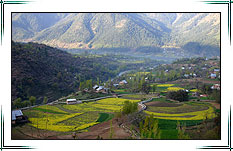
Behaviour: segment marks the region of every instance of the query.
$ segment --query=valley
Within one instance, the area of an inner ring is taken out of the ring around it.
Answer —
[[[220,50],[221,46],[220,39],[220,13],[12,13],[11,71],[11,107],[12,111],[11,136],[12,140],[100,140],[104,139],[123,140],[135,139],[148,140],[154,139],[171,140],[221,140],[221,65]]]

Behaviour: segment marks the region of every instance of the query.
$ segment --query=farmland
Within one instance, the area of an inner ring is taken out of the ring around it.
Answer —
[[[61,105],[62,104],[56,105],[45,105],[26,110],[22,113],[29,117],[30,122],[28,125],[38,129],[51,131],[62,132],[72,132],[76,131],[83,132],[88,128],[101,122],[107,121],[113,118],[115,112],[119,112],[121,110],[123,103],[127,100],[131,102],[138,102],[141,100],[131,100],[119,98],[109,98],[107,99],[103,99],[98,101],[72,105],[65,105],[67,104]]]

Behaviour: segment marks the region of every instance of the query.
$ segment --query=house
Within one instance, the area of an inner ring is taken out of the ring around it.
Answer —
[[[98,92],[104,89],[104,86],[100,86],[95,90]]]
[[[198,92],[193,92],[192,95],[194,97],[199,97],[200,95],[200,93]]]
[[[220,84],[213,84],[215,85],[211,86],[211,89],[215,89],[220,90]]]
[[[123,80],[119,82],[119,85],[122,85],[127,84],[127,81],[125,80]]]
[[[216,78],[216,74],[212,73],[211,72],[210,77],[211,79],[215,79]]]
[[[66,102],[68,105],[75,104],[77,103],[77,100],[75,99],[67,99]]]
[[[201,94],[200,97],[207,97],[207,95],[205,94]]]
[[[184,74],[184,77],[187,78],[189,77],[189,74]]]
[[[113,84],[114,88],[115,87],[119,86],[119,84]]]
[[[15,124],[28,122],[28,120],[27,116],[24,116],[21,110],[13,110],[12,113],[12,124]]]
[[[105,88],[104,86],[98,86],[100,87],[96,89],[96,92],[98,93],[102,92],[100,93],[109,93],[110,88],[109,90],[109,88]]]
[[[92,88],[95,90],[100,86],[96,85]]]

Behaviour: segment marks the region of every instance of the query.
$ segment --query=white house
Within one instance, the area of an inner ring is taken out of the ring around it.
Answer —
[[[15,124],[17,119],[18,122],[19,121],[23,119],[23,114],[21,110],[13,110],[12,113],[12,123]]]
[[[95,90],[100,86],[96,85],[92,88]]]
[[[24,115],[23,114],[21,110],[16,110],[12,111],[12,120],[15,120],[20,118]]]
[[[77,102],[77,100],[75,99],[67,99],[66,102],[68,104],[76,104]]]
[[[105,89],[104,88],[104,86],[100,86],[95,90],[98,91]]]

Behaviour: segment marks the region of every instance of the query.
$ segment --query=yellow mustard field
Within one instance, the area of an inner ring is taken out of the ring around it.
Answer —
[[[145,110],[147,111],[144,111],[144,112],[150,115],[152,115],[157,118],[161,119],[178,120],[205,120],[207,117],[207,119],[211,119],[217,116],[215,115],[214,111],[214,108],[213,107],[209,105],[208,108],[208,109],[200,111],[191,112],[183,113],[177,113],[179,114],[174,113],[170,114],[172,113],[163,113],[159,112],[161,113],[149,111]]]
[[[59,105],[55,106],[49,105],[45,105],[37,107],[24,111],[24,114],[28,116],[30,121],[30,125],[39,129],[43,129],[53,131],[65,132],[82,130],[94,125],[98,124],[97,120],[99,116],[99,113],[103,112],[107,113],[111,113],[119,111],[122,107],[124,102],[128,100],[128,101],[133,102],[138,102],[141,100],[133,100],[118,98],[106,98],[108,99],[104,99],[94,102],[85,103],[70,105]]]

